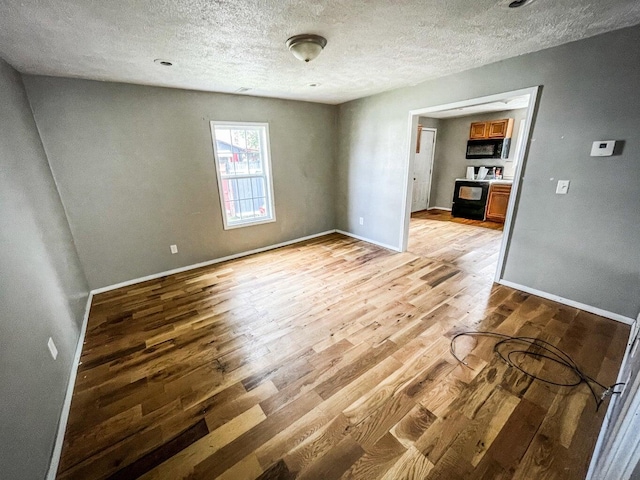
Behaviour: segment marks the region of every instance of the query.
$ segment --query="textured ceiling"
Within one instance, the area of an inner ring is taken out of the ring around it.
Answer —
[[[616,29],[640,23],[640,0],[538,0],[518,9],[507,9],[508,0],[398,0],[94,0],[1,0],[0,5],[0,56],[20,71],[27,73],[106,80],[232,93],[242,87],[250,88],[249,94],[314,101],[334,104],[426,80]],[[285,48],[286,38],[299,33],[316,33],[328,38],[328,45],[317,59],[308,64],[296,60]],[[174,67],[163,67],[153,62],[158,58],[174,62]],[[320,83],[319,87],[309,87],[308,83]]]

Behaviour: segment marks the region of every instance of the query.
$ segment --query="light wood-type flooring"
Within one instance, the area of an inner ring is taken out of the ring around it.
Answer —
[[[454,220],[447,215],[420,212],[412,220],[409,252],[400,254],[338,234],[108,292],[94,297],[58,475],[60,479],[326,479],[584,479],[606,406],[597,411],[586,385],[573,388],[547,386],[507,366],[493,352],[494,338],[459,338],[456,350],[471,366],[459,365],[450,354],[450,339],[455,333],[468,330],[488,330],[506,334],[542,337],[567,351],[586,372],[605,384],[614,383],[629,330],[622,324],[492,283],[501,234],[500,225]],[[554,369],[540,360],[530,359],[527,365],[532,371],[549,374]]]

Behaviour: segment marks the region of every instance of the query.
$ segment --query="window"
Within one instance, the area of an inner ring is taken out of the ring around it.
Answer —
[[[211,127],[217,175],[225,229],[275,221],[275,216],[271,176],[270,157],[268,123],[250,123],[218,122],[212,121]]]

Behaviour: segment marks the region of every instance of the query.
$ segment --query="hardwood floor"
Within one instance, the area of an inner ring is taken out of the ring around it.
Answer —
[[[491,283],[501,231],[443,219],[423,212],[412,219],[410,253],[399,254],[337,234],[221,264],[150,281],[94,297],[58,475],[59,479],[175,479],[179,478],[264,479],[583,479],[605,409],[598,412],[585,384],[569,390],[535,381],[503,363],[492,351],[495,339],[460,337],[455,348],[471,367],[458,364],[449,352],[451,337],[461,331],[478,329],[543,338],[566,350],[586,372],[605,384],[614,383],[628,335],[628,326]],[[529,360],[528,367],[542,373],[552,371],[542,360]]]
[[[467,272],[485,277],[489,280],[494,278],[502,236],[503,224],[494,222],[484,222],[452,217],[450,212],[442,210],[419,211],[412,215],[409,239],[408,251],[417,255],[452,265]],[[469,226],[476,227],[480,226],[485,228],[469,228]]]

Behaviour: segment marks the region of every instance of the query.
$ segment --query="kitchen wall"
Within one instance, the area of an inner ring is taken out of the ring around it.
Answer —
[[[0,348],[0,477],[7,479],[44,479],[48,468],[88,294],[88,287],[79,262],[64,211],[34,121],[20,75],[0,59]],[[53,360],[46,347],[50,336],[58,348],[57,360]]]
[[[606,310],[630,318],[635,318],[640,308],[640,194],[640,136],[636,133],[640,120],[640,61],[640,29],[636,26],[507,60],[413,86],[346,103],[340,106],[339,130],[337,227],[372,240],[399,247],[403,216],[403,192],[407,174],[405,167],[408,151],[408,111],[542,84],[539,105],[518,205],[515,227],[508,249],[504,277],[508,281]],[[623,152],[613,158],[589,157],[592,141],[614,138],[625,142]],[[572,180],[568,195],[555,195],[557,179]],[[364,217],[364,225],[359,225],[358,217]]]
[[[441,125],[441,120],[436,118],[426,117],[420,116],[418,120],[418,123],[423,126],[421,127],[428,128],[432,128],[439,129]]]
[[[314,234],[335,228],[334,213],[335,209],[336,107],[302,102],[50,77],[25,76],[25,82],[38,127],[67,212],[79,255],[91,288],[97,288]],[[276,216],[277,222],[224,231],[217,185],[209,120],[269,122]],[[177,243],[179,253],[171,256],[169,247]]]
[[[494,165],[505,167],[504,174],[513,176],[513,161],[516,155],[516,149],[518,134],[520,127],[520,120],[526,118],[527,108],[508,111],[486,113],[455,118],[440,119],[437,137],[429,207],[436,207],[451,208],[455,179],[464,177],[466,173],[466,166],[472,166]],[[465,159],[467,143],[469,136],[470,124],[477,121],[495,120],[514,117],[514,126],[508,159],[498,159],[470,160]]]

